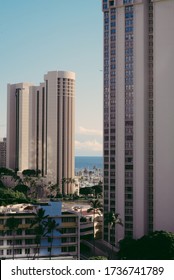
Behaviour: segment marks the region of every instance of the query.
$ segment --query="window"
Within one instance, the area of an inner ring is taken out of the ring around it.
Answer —
[[[7,240],[7,245],[12,245],[13,243],[13,241],[11,240]]]
[[[26,239],[25,242],[26,245],[33,244],[35,244],[35,241],[32,239]]]
[[[30,254],[30,248],[26,248],[28,249],[25,249],[25,254],[28,255]]]
[[[14,245],[22,245],[22,240],[20,239],[16,239],[18,240],[14,240]]]
[[[7,249],[7,255],[12,255],[12,250],[11,249]]]
[[[22,235],[22,229],[18,229],[16,232],[16,235]]]
[[[71,246],[69,247],[68,248],[68,252],[75,252],[76,251],[76,247],[75,246]]]
[[[62,222],[75,222],[76,220],[76,218],[74,217],[63,217],[62,220]]]
[[[30,218],[26,218],[25,221],[26,224],[31,224],[33,221],[34,220]]]
[[[14,254],[17,255],[21,255],[22,253],[22,249],[14,249]]]

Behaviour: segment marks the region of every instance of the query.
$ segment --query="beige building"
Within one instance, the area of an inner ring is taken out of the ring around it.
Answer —
[[[6,138],[2,138],[4,139],[0,140],[0,167],[6,167]]]
[[[7,89],[7,160],[6,165],[7,163],[7,168],[12,168],[12,169],[21,171],[28,168],[29,146],[29,90],[32,84],[28,83],[19,83],[17,84],[8,84]]]
[[[76,188],[72,179],[74,178],[74,135],[75,127],[74,123],[75,117],[75,73],[64,71],[50,71],[44,77],[44,82],[37,86],[24,83],[12,85],[8,85],[8,106],[7,135],[8,139],[7,146],[7,167],[21,171],[25,169],[31,169],[40,170],[42,176],[46,176],[48,181],[59,185],[62,193],[66,194],[75,192]]]
[[[174,128],[173,124],[174,114],[174,96],[173,92],[174,84],[173,74],[174,70],[174,58],[173,54],[174,44],[174,0],[103,0],[104,28],[104,213],[110,212],[119,213],[125,226],[117,226],[111,231],[106,223],[104,229],[104,240],[114,243],[125,236],[138,238],[151,231],[158,230],[174,231],[173,215],[174,207],[174,179],[173,175],[174,157],[173,141],[174,137]]]

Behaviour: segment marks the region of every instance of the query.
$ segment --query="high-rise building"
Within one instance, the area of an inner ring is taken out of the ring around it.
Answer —
[[[16,84],[8,84],[7,89],[7,147],[7,167],[12,169],[21,171],[28,168],[29,144],[29,90],[32,84],[28,83],[20,83]]]
[[[52,182],[57,183],[65,194],[70,193],[74,193],[75,189],[75,185],[72,180],[74,177],[74,142],[75,120],[75,73],[71,72],[57,71],[52,71],[47,73],[44,77],[45,82],[38,87],[31,87],[30,102],[30,152],[29,164],[31,168],[40,169],[43,176],[47,176],[48,180]],[[67,184],[67,178],[69,181]]]
[[[75,73],[64,71],[50,71],[44,77],[44,82],[37,86],[25,83],[8,85],[8,99],[7,140],[7,167],[21,171],[25,169],[31,169],[40,170],[42,176],[46,176],[49,181],[60,186],[60,190],[65,194],[70,193],[74,193],[75,189],[75,185],[72,179],[74,178],[74,154],[75,108]]]
[[[0,167],[6,167],[6,138],[2,138],[4,139],[0,140]]]
[[[174,151],[173,147],[174,131],[173,121],[174,117],[174,96],[173,92],[174,84],[174,57],[173,53],[174,45],[174,0],[103,0],[104,28],[104,213],[110,212],[119,213],[124,223],[123,227],[117,225],[114,229],[109,229],[107,224],[104,225],[104,239],[114,244],[125,236],[138,238],[151,231],[158,230],[174,231],[173,215],[174,207],[174,178],[173,174],[174,158]]]

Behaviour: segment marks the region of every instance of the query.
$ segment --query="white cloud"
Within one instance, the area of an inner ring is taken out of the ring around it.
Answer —
[[[76,150],[85,150],[89,151],[102,152],[102,144],[95,140],[90,141],[86,141],[82,142],[76,140],[75,142],[75,146]]]
[[[79,133],[83,135],[93,135],[102,136],[102,130],[92,129],[85,128],[81,126],[79,128]]]

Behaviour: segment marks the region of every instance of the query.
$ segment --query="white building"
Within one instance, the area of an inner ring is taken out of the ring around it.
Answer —
[[[11,168],[15,170],[19,170],[21,171],[28,168],[29,146],[29,90],[32,84],[28,83],[19,83],[17,84],[8,84],[7,89],[7,160],[6,162],[7,168]]]
[[[174,231],[173,215],[174,207],[174,179],[173,175],[174,157],[173,141],[174,137],[174,128],[173,124],[174,116],[174,96],[173,92],[174,84],[174,58],[173,54],[174,44],[174,0],[103,0],[104,28],[104,209],[105,213],[112,211],[120,214],[125,227],[117,226],[110,231],[106,223],[104,229],[104,239],[112,243],[116,242],[125,236],[131,236],[138,238],[151,231],[158,230]]]
[[[21,171],[25,169],[31,169],[40,170],[42,175],[47,177],[48,181],[59,184],[64,194],[70,193],[74,193],[76,189],[74,183],[70,180],[74,178],[74,154],[75,108],[75,73],[64,71],[50,71],[44,77],[44,82],[37,86],[24,83],[12,85],[8,85],[8,105],[7,134],[8,139],[7,144],[7,167]],[[67,181],[62,184],[62,180]]]
[[[6,138],[1,139],[3,140],[0,139],[0,167],[6,167]]]

